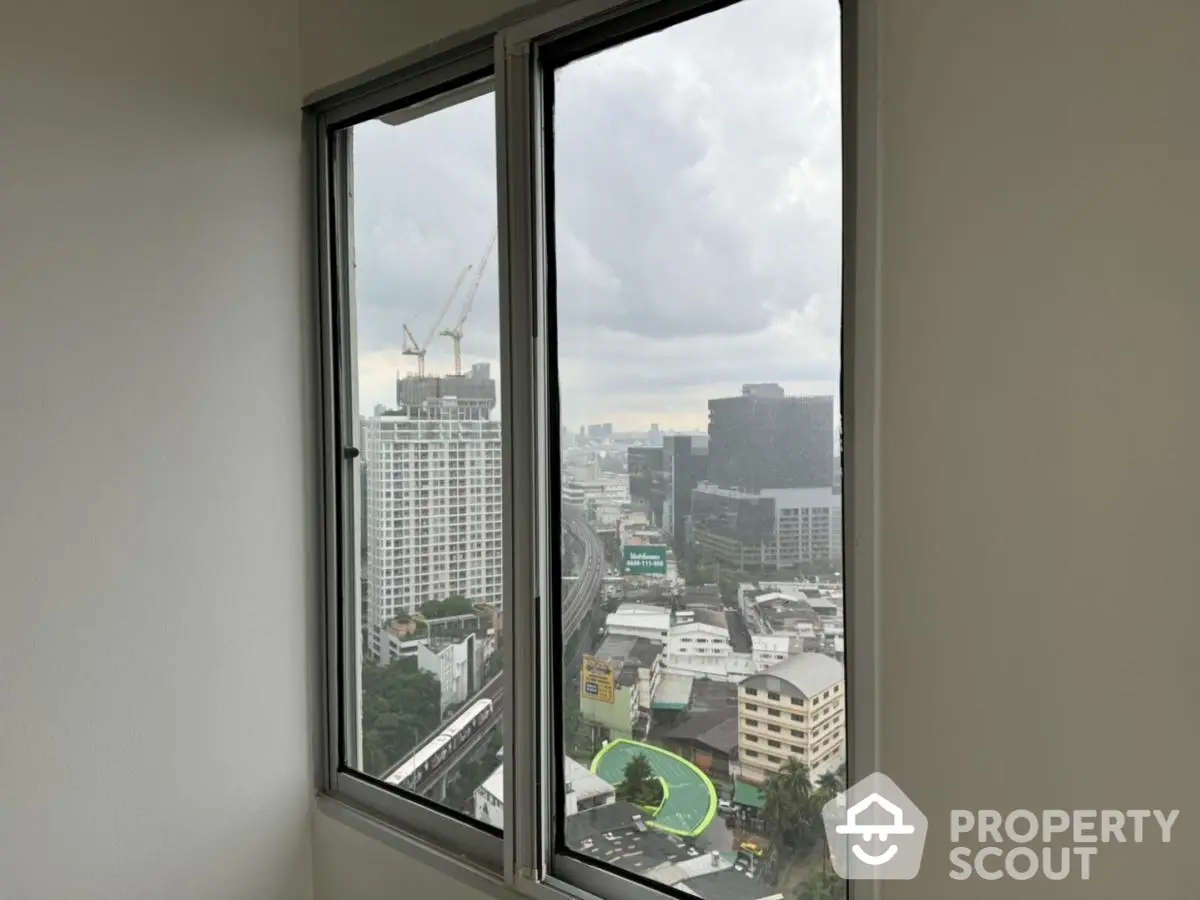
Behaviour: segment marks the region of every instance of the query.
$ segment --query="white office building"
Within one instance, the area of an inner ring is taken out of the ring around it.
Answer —
[[[764,489],[759,493],[774,500],[776,521],[775,546],[767,550],[769,561],[782,568],[808,562],[829,560],[840,561],[842,556],[842,519],[841,494],[830,488],[802,488],[798,489]]]
[[[416,655],[419,669],[433,676],[438,681],[441,711],[444,716],[450,706],[464,702],[482,686],[482,676],[487,659],[490,655],[489,646],[490,639],[476,639],[474,635],[469,635],[459,641],[421,641]]]
[[[399,614],[416,612],[424,602],[458,595],[499,606],[502,594],[501,511],[501,425],[490,418],[495,390],[486,365],[476,365],[469,376],[406,378],[397,386],[401,402],[392,410],[377,409],[364,426],[365,498],[365,555],[366,605],[373,624],[381,624]]]

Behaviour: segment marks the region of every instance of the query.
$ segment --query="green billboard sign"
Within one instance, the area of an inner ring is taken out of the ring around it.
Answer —
[[[623,555],[624,573],[628,575],[665,575],[667,571],[667,547],[658,545],[637,545],[623,547]]]

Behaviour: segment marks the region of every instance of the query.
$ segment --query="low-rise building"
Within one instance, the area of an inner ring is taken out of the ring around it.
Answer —
[[[569,817],[583,811],[615,803],[615,787],[570,757],[564,757],[563,764],[565,815]],[[478,820],[502,829],[504,825],[504,767],[501,763],[475,791],[473,797],[474,817]]]
[[[367,629],[366,653],[381,665],[385,666],[400,658],[416,657],[423,639],[413,637],[412,629],[401,623],[390,623],[381,627],[371,627]]]
[[[387,666],[400,659],[415,659],[419,669],[433,676],[439,683],[440,705],[443,715],[450,706],[463,702],[481,687],[486,664],[495,651],[497,639],[493,633],[482,637],[470,632],[460,638],[412,638],[402,631],[385,626],[367,630],[367,651],[380,665]]]
[[[695,764],[699,768],[711,776],[726,778],[730,773],[730,765],[736,756],[738,745],[738,715],[736,709],[709,711],[691,715],[682,723],[656,736],[664,747]]]
[[[433,640],[420,642],[417,651],[417,661],[420,669],[434,676],[439,681],[441,710],[443,715],[450,706],[464,702],[482,686],[482,677],[489,652],[490,639],[477,639],[474,634],[469,634],[460,640]]]
[[[648,639],[610,634],[584,664],[580,687],[580,708],[582,717],[603,739],[633,738],[640,719],[646,719],[661,678],[660,647]],[[589,667],[594,667],[596,663],[607,664],[611,684],[591,693],[587,677]]]
[[[664,655],[664,666],[670,673],[717,680],[738,681],[754,672],[752,654],[735,652],[726,612],[707,608],[694,608],[677,612],[669,632]]]
[[[778,591],[744,595],[740,601],[743,617],[755,635],[772,636],[788,635],[800,640],[804,650],[832,652],[836,640],[844,637],[844,621],[841,595],[809,588],[789,594]],[[770,642],[764,638],[756,645],[762,647],[764,660],[769,659],[767,646]]]
[[[821,653],[802,653],[748,678],[739,685],[738,753],[741,780],[762,785],[790,759],[798,760],[807,766],[814,781],[823,773],[835,769],[845,758],[845,697],[843,664],[837,660]]]
[[[623,603],[612,613],[607,616],[605,622],[606,634],[610,636],[621,636],[645,639],[660,645],[666,643],[673,616],[669,608],[661,606]]]

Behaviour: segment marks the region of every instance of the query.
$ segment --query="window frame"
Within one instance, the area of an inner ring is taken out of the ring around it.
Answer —
[[[431,45],[347,85],[311,98],[305,109],[316,315],[321,494],[317,508],[322,589],[316,603],[318,705],[315,776],[323,812],[497,898],[513,890],[531,898],[574,897],[654,900],[677,892],[590,860],[563,854],[556,845],[562,786],[559,729],[561,674],[550,678],[560,656],[556,617],[544,608],[555,574],[558,518],[550,489],[559,432],[553,416],[553,209],[547,190],[549,69],[600,49],[733,4],[737,0],[551,0]],[[350,335],[352,289],[345,266],[353,242],[347,211],[348,142],[328,135],[379,115],[380,109],[427,101],[429,110],[466,86],[465,73],[489,70],[496,103],[497,253],[500,276],[500,380],[503,451],[503,614],[511,639],[504,644],[504,834],[341,767],[340,735],[354,731],[353,704],[342,703],[348,658],[354,659],[354,566],[345,565],[346,535],[353,535],[357,486],[353,463],[355,402]],[[881,213],[878,0],[841,0],[841,33],[843,202],[841,375],[843,538],[845,604],[847,761],[850,779],[878,769],[878,546],[880,245],[877,231]],[[850,897],[859,900],[874,891],[865,884],[850,884]]]
[[[322,598],[320,619],[323,722],[318,743],[318,787],[323,794],[392,823],[403,823],[405,836],[415,844],[441,848],[434,862],[445,871],[474,870],[485,875],[503,866],[504,840],[496,831],[427,800],[396,789],[342,764],[343,746],[358,741],[357,705],[345,700],[351,685],[358,683],[362,648],[357,645],[361,599],[358,593],[357,510],[361,500],[355,462],[362,449],[357,446],[357,416],[354,288],[351,270],[353,227],[351,207],[352,127],[388,111],[429,113],[494,89],[494,61],[490,41],[477,40],[425,58],[386,79],[306,109],[306,140],[312,164],[314,225],[320,365]]]

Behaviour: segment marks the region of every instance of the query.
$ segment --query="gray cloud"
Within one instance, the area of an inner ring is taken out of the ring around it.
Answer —
[[[572,64],[557,74],[555,122],[560,345],[564,422],[704,423],[706,398],[732,392],[744,381],[777,380],[794,390],[832,390],[837,373],[840,261],[840,158],[837,3],[832,0],[745,0],[740,4]],[[485,97],[395,128],[372,122],[355,129],[359,317],[364,409],[390,396],[390,369],[412,369],[412,360],[399,356],[403,322],[422,338],[461,267],[477,260],[495,223],[493,99]],[[463,339],[466,362],[498,357],[498,291],[493,258]],[[437,337],[428,354],[431,370],[450,366],[449,340]]]

